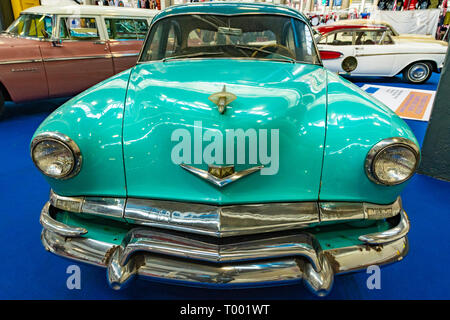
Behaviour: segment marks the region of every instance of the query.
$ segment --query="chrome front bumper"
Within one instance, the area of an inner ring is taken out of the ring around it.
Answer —
[[[364,244],[347,247],[324,250],[312,234],[296,230],[286,232],[282,235],[274,233],[262,235],[230,238],[221,241],[212,237],[149,227],[138,227],[130,230],[120,245],[99,241],[88,237],[88,230],[82,228],[68,226],[56,220],[51,214],[51,206],[48,202],[42,210],[40,221],[44,228],[41,238],[44,247],[51,252],[69,258],[107,268],[107,278],[111,288],[118,289],[128,284],[131,279],[137,276],[153,280],[168,281],[192,286],[235,287],[251,287],[272,285],[289,282],[303,281],[312,292],[320,296],[326,295],[331,289],[333,283],[334,275],[366,268],[371,265],[381,265],[401,260],[408,253],[408,241],[406,235],[409,230],[409,222],[406,214],[402,209],[396,217],[395,226],[387,231],[360,236],[359,238]]]

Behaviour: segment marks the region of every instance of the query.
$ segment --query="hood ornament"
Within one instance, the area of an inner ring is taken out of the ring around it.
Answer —
[[[207,98],[215,104],[216,104],[220,113],[223,114],[225,113],[227,105],[228,105],[237,98],[236,95],[226,91],[226,87],[225,84],[221,92],[219,92],[212,94]]]
[[[263,165],[250,168],[241,171],[235,172],[234,165],[224,166],[208,165],[208,171],[204,170],[189,165],[183,164],[179,165],[186,170],[215,185],[219,187],[223,187],[243,177],[260,170],[264,167]]]

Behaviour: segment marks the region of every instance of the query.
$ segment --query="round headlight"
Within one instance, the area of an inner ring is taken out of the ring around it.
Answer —
[[[410,140],[403,138],[390,138],[381,141],[374,146],[369,152],[366,159],[366,172],[369,178],[376,183],[387,185],[395,185],[406,181],[413,175],[418,165],[420,152],[417,146]]]
[[[59,179],[66,179],[75,175],[78,173],[81,163],[81,155],[78,146],[68,137],[59,133],[45,133],[35,137],[31,146],[31,152],[32,160],[40,171],[47,176]]]

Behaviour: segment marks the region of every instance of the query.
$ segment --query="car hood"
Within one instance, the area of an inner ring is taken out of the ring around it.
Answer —
[[[305,201],[318,199],[325,132],[326,104],[326,73],[322,67],[315,65],[244,59],[191,59],[139,64],[132,70],[128,87],[123,126],[124,160],[128,196],[221,204],[285,201]],[[182,168],[179,163],[187,164],[202,170],[207,170],[209,161],[221,159],[226,162],[228,156],[233,159],[236,172],[261,165],[265,168],[222,187],[218,187]],[[237,97],[222,114],[207,97],[224,89]],[[245,145],[227,136],[229,132],[240,133],[248,133]],[[245,157],[244,161],[238,159],[243,153]]]

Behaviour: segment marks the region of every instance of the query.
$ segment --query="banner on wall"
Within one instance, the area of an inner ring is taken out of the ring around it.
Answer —
[[[425,10],[416,10],[396,11],[376,10],[371,13],[371,19],[381,21],[385,21],[392,25],[395,30],[399,33],[402,34],[402,33],[432,35],[436,34],[437,26],[440,13],[440,9],[429,9]]]
[[[435,92],[434,91],[403,88],[386,86],[370,85],[365,84],[362,89],[386,105],[400,117],[406,119],[425,121],[429,121],[435,96]]]

